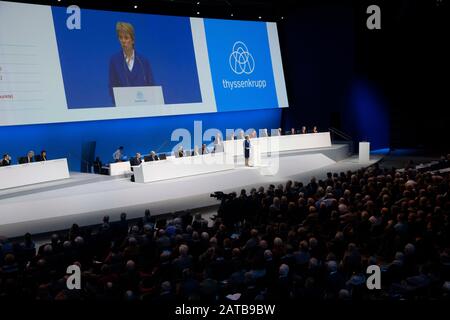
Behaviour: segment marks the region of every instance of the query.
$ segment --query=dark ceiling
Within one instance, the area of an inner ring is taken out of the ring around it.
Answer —
[[[104,0],[89,1],[85,0],[41,0],[33,1],[12,1],[19,2],[40,4],[62,6],[77,5],[81,8],[101,9],[108,10],[153,13],[175,15],[208,17],[251,20],[279,21],[287,15],[294,9],[306,4],[335,3],[337,1],[323,0],[318,0],[314,1],[310,0],[247,0],[123,0],[119,1],[115,0],[108,1]],[[337,2],[342,3],[348,3],[352,1],[341,0]]]

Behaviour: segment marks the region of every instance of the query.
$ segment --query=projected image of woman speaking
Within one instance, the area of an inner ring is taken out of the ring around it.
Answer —
[[[122,50],[111,57],[109,68],[109,83],[110,95],[114,101],[113,87],[153,86],[154,82],[149,61],[135,50],[135,33],[133,25],[126,22],[118,22],[116,25],[116,31]]]

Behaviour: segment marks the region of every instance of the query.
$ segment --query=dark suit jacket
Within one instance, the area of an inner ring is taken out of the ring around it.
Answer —
[[[110,95],[114,101],[113,87],[150,86],[154,85],[153,77],[149,61],[139,53],[135,51],[135,59],[133,68],[130,72],[125,61],[123,50],[113,55],[110,60],[109,69],[109,81]]]
[[[245,158],[249,158],[250,154],[250,141],[245,140],[244,143],[244,154]]]
[[[43,161],[47,161],[47,158],[44,158],[40,155],[36,155],[34,158],[34,159],[36,162]]]
[[[29,159],[28,158],[27,156],[23,156],[25,157],[21,157],[18,159],[18,163],[21,164],[27,163],[34,162],[34,159],[33,158]]]
[[[142,161],[141,159],[136,159],[138,158],[133,157],[130,161],[131,166],[138,166],[140,165]]]
[[[157,155],[153,156],[152,155],[148,155],[144,157],[144,159],[146,162],[151,161],[155,161],[159,160],[159,157]]]
[[[7,161],[3,159],[2,159],[0,163],[0,166],[6,166],[11,165],[11,161]]]

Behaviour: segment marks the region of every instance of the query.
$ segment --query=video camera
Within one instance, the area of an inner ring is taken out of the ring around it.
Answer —
[[[225,193],[221,191],[217,191],[215,192],[209,195],[211,196],[209,197],[213,197],[217,199],[218,200],[225,200],[230,199],[232,198],[230,194],[225,194]]]

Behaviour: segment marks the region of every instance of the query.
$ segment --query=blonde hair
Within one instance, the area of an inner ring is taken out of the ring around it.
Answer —
[[[133,41],[135,41],[135,35],[134,28],[130,23],[124,22],[117,22],[116,25],[116,30],[118,37],[121,32],[129,34]]]

